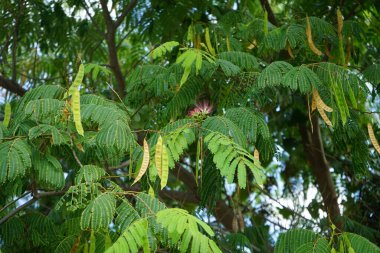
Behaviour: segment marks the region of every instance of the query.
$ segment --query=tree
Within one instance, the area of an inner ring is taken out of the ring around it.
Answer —
[[[378,88],[380,81],[377,27],[380,8],[376,2],[367,1],[350,5],[341,1],[335,5],[323,0],[312,3],[287,1],[274,6],[267,1],[114,1],[53,1],[23,0],[1,2],[2,16],[0,86],[5,89],[4,114],[0,130],[0,245],[3,252],[45,251],[66,252],[152,252],[156,251],[227,252],[335,252],[379,252],[379,191],[377,185],[380,147],[378,143]],[[315,196],[299,197],[314,190],[319,191]]]

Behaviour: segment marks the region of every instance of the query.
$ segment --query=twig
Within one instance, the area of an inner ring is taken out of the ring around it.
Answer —
[[[28,201],[14,210],[9,213],[3,217],[0,221],[0,225],[7,221],[8,219],[12,217],[20,211],[26,208],[31,205],[39,199],[37,198],[32,198],[32,199]]]
[[[114,24],[116,28],[117,27],[120,26],[120,25],[123,21],[126,16],[127,16],[129,12],[130,13],[137,3],[137,0],[131,0],[130,2],[125,8],[122,13],[116,20]]]
[[[64,191],[61,191],[57,192],[47,192],[37,193],[33,196],[34,197],[22,205],[18,207],[14,210],[10,212],[6,215],[0,220],[0,225],[2,224],[15,215],[20,211],[26,208],[34,203],[38,200],[43,197],[54,196],[59,196],[64,194],[66,192]]]
[[[114,90],[110,84],[111,83],[107,83],[109,87],[115,94],[117,96],[121,103],[124,107],[129,117],[131,115],[129,114],[127,106],[126,106],[121,98],[118,93]]]
[[[305,217],[301,214],[294,210],[286,206],[281,203],[276,199],[271,196],[270,193],[258,187],[256,188],[260,189],[258,190],[268,197],[273,201],[280,205],[280,206],[289,210],[293,213],[301,218],[305,219],[305,220],[309,221],[314,224],[319,225],[318,223],[312,220]]]
[[[107,169],[111,170],[115,170],[123,168],[129,166],[130,162],[130,160],[126,160],[128,161],[123,162],[120,164],[116,166],[110,167]]]
[[[361,113],[370,114],[380,114],[380,111],[363,111],[358,109],[352,108],[351,109],[353,110]]]
[[[106,35],[106,34],[102,32],[98,24],[93,18],[94,17],[90,14],[86,1],[83,1],[83,6],[87,14],[94,25],[96,31],[103,37],[107,36]]]
[[[83,165],[80,161],[74,149],[75,148],[72,148],[72,153],[76,161],[80,167],[83,167]],[[71,145],[73,146],[73,142],[71,139]]]
[[[22,198],[31,193],[29,191],[25,193],[19,197],[9,203],[3,207],[0,211],[0,213],[2,212],[11,205],[15,203]]]

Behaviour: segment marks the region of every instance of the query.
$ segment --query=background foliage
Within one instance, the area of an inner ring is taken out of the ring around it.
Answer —
[[[1,101],[0,152],[0,252],[7,252],[278,252],[379,252],[380,235],[379,162],[379,89],[380,79],[379,46],[380,5],[376,0],[316,1],[181,1],[166,1],[12,0],[0,2],[0,85],[3,96]]]

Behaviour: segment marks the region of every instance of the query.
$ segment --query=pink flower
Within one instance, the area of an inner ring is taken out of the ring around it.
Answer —
[[[204,116],[212,113],[213,107],[208,101],[202,101],[197,103],[195,108],[189,112],[189,116],[192,117],[200,116]]]

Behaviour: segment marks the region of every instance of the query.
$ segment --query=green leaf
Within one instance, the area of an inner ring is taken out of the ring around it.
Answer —
[[[258,87],[261,88],[277,86],[281,85],[283,80],[284,75],[288,72],[293,68],[292,65],[286,62],[282,61],[276,61],[267,66],[260,74],[258,78],[257,83]]]
[[[150,253],[149,247],[148,234],[148,223],[147,219],[138,219],[129,226],[110,248],[108,248],[106,252],[109,253],[116,252],[114,253],[124,252],[128,252],[135,253],[139,252],[139,248],[143,248],[144,253]]]
[[[115,122],[110,122],[108,126],[106,126],[100,130],[96,138],[97,144],[102,147],[109,148],[115,148],[120,151],[126,151],[134,141],[134,137],[128,125],[124,122],[120,120],[113,121]]]
[[[98,167],[94,165],[85,165],[80,168],[75,177],[75,184],[79,184],[83,182],[90,184],[99,181],[106,173],[103,168]]]
[[[49,189],[61,189],[64,187],[65,181],[63,172],[62,167],[59,161],[54,157],[48,154],[42,155],[34,151],[32,158],[32,162],[38,185],[42,188]]]
[[[224,60],[230,62],[239,68],[247,70],[258,69],[259,65],[257,59],[251,54],[244,52],[235,51],[232,51],[228,52],[222,52],[218,54],[219,59]]]
[[[373,64],[363,71],[363,74],[366,79],[373,84],[376,85],[380,83],[380,64]]]
[[[199,228],[201,228],[210,236],[214,236],[214,233],[208,225],[202,221],[191,215],[185,210],[177,208],[171,208],[162,210],[157,213],[157,222],[167,229],[169,238],[171,239],[173,243],[179,243],[181,252],[186,252],[187,248],[189,247],[189,243],[192,237],[191,252],[221,252],[219,248],[214,244],[212,244],[212,240],[207,237],[200,232]]]
[[[39,137],[45,137],[46,135],[51,136],[51,142],[49,142],[53,145],[60,145],[69,143],[70,137],[67,133],[60,132],[55,126],[53,126],[45,124],[41,124],[39,125],[34,127],[29,130],[29,134],[28,135],[30,140],[32,141]]]
[[[140,219],[140,215],[138,213],[132,206],[128,201],[123,199],[121,203],[117,208],[116,211],[117,215],[115,220],[115,224],[118,228],[118,231],[122,233],[130,226],[130,224],[139,219]]]
[[[108,227],[112,220],[116,209],[116,201],[112,194],[107,193],[103,193],[93,200],[89,204],[82,213],[80,222],[82,230],[90,229],[97,230],[103,229]]]
[[[171,42],[167,42],[154,49],[151,53],[152,58],[155,59],[159,57],[160,57],[168,52],[172,51],[173,48],[179,45],[179,43],[175,41],[169,41]]]
[[[0,184],[4,183],[7,181],[12,181],[19,177],[24,177],[25,175],[31,167],[32,163],[31,162],[31,152],[30,148],[26,142],[26,141],[19,139],[15,139],[13,140],[4,142],[0,144]]]
[[[325,238],[319,237],[316,241],[312,242],[309,242],[302,245],[296,249],[295,253],[331,253],[331,250],[327,240]]]
[[[227,77],[231,76],[235,76],[239,74],[241,70],[239,67],[228,61],[227,60],[217,59],[215,62],[216,65],[221,68],[224,73]]]
[[[312,243],[318,239],[319,237],[317,234],[312,231],[304,229],[292,229],[282,234],[280,234],[280,235],[277,242],[275,246],[275,253],[289,253],[296,252],[297,249],[303,245],[311,242]]]
[[[195,61],[195,65],[196,73],[197,75],[200,69],[201,69],[202,63],[202,51],[197,49],[188,49],[184,52],[177,58],[176,63],[181,64],[184,70],[180,83],[180,85],[182,85],[186,82],[191,71],[192,66]]]
[[[261,158],[265,161],[269,161],[274,153],[274,147],[270,132],[266,122],[263,115],[259,112],[249,108],[243,107],[239,107],[237,108],[231,108],[226,111],[225,116],[227,118],[236,124],[242,131],[244,135],[248,137],[248,140],[258,148],[261,154]]]
[[[208,149],[215,155],[213,160],[216,166],[220,171],[221,175],[226,177],[228,183],[232,183],[235,177],[236,170],[240,171],[238,175],[238,183],[241,188],[245,188],[246,184],[246,173],[241,170],[246,169],[250,169],[254,176],[256,181],[259,186],[263,185],[265,178],[260,164],[251,154],[229,138],[227,136],[217,132],[214,132],[207,135],[204,140],[207,145]]]
[[[317,85],[321,85],[321,82],[317,75],[311,70],[308,67],[304,66],[300,66],[292,69],[283,77],[283,84],[288,87],[289,87],[293,90],[299,90],[301,93],[306,94],[311,93],[314,85],[319,86]]]
[[[26,106],[25,111],[25,115],[33,120],[38,121],[45,121],[46,119],[50,119],[50,120],[47,121],[52,121],[51,118],[52,119],[58,115],[63,112],[64,102],[56,99],[44,98],[43,99],[35,100],[30,101]]]
[[[365,238],[359,235],[351,233],[345,232],[344,234],[339,237],[347,236],[352,248],[357,252],[375,253],[379,253],[380,252],[380,248]]]

